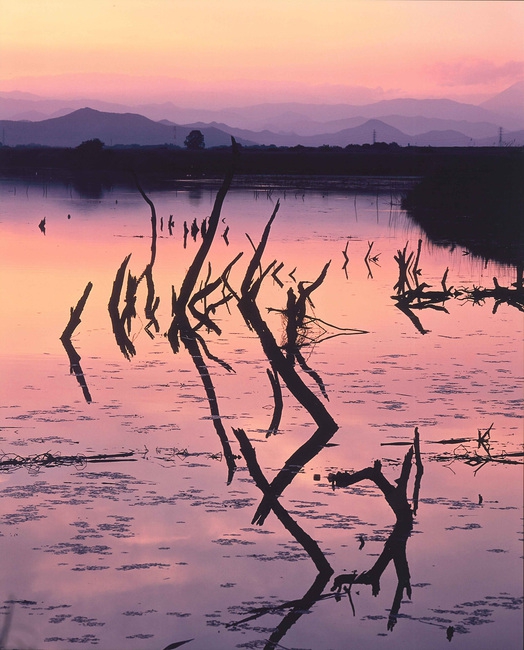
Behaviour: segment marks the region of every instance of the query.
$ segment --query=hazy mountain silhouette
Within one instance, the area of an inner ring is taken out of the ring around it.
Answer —
[[[66,147],[75,147],[87,140],[98,138],[108,145],[152,145],[175,144],[182,146],[192,128],[181,126],[174,126],[153,121],[141,115],[129,113],[115,113],[103,112],[88,108],[83,108],[63,116],[36,122],[1,120],[0,127],[3,143],[10,146],[35,144],[40,145]],[[230,145],[231,140],[229,135],[215,128],[202,128],[206,146]],[[244,140],[241,144],[252,144]]]
[[[514,84],[499,94],[483,102],[480,106],[485,109],[504,115],[513,116],[522,120],[524,113],[524,80]]]
[[[437,118],[433,118],[422,116],[408,116],[391,114],[383,116],[379,119],[385,123],[398,129],[404,133],[411,136],[432,131],[445,131],[452,130],[463,134],[471,138],[476,138],[489,137],[498,135],[499,129],[499,125],[489,122],[472,122],[464,120],[457,120]],[[334,132],[364,123],[366,120],[362,118],[350,118],[347,120],[339,120],[325,123],[323,126],[325,127],[324,132]]]
[[[289,146],[340,146],[370,144],[374,141],[416,146],[493,146],[499,144],[500,128],[503,128],[502,144],[524,146],[524,117],[515,110],[522,102],[523,84],[516,84],[479,106],[442,99],[394,99],[361,106],[342,104],[268,104],[217,110],[179,108],[171,103],[142,105],[131,112],[127,106],[97,101],[91,103],[106,110],[83,108],[71,110],[71,106],[82,100],[71,102],[39,98],[25,93],[0,93],[0,116],[16,111],[25,119],[0,121],[2,141],[10,146],[32,144],[74,147],[86,140],[98,138],[108,145],[152,145],[175,144],[182,146],[190,130],[197,128],[203,132],[207,147],[229,145],[231,134],[242,144]],[[53,118],[39,119],[45,111],[53,111]],[[493,106],[501,112],[495,113],[485,107]]]
[[[94,99],[82,98],[70,100],[45,98],[29,93],[14,92],[0,92],[0,120],[21,120],[25,119],[42,120],[61,116],[87,106],[96,110],[119,113],[129,112],[142,114],[142,112],[123,104],[112,103]]]
[[[456,130],[470,137],[488,137],[491,132],[480,130],[489,124],[494,134],[500,126],[507,130],[518,130],[524,128],[524,113],[523,82],[519,82],[478,106],[445,99],[391,99],[363,105],[339,104],[316,104],[292,102],[282,103],[269,103],[212,110],[204,108],[183,108],[170,102],[143,104],[132,106],[85,98],[70,100],[49,99],[27,93],[11,92],[0,92],[0,119],[17,120],[23,119],[40,120],[60,116],[87,106],[103,112],[140,114],[154,121],[168,120],[180,124],[185,124],[198,122],[227,124],[231,127],[259,131],[266,130],[277,133],[296,133],[302,135],[319,135],[357,126],[371,119],[378,119],[410,135],[433,130]],[[423,119],[448,122],[422,123]],[[466,127],[470,123],[476,126]]]
[[[499,144],[499,128],[486,129],[491,135],[481,138],[473,138],[459,131],[452,129],[434,129],[420,133],[413,134],[407,134],[381,120],[366,120],[356,127],[343,129],[339,131],[307,136],[290,133],[275,133],[267,130],[259,131],[253,131],[245,129],[234,128],[222,123],[212,123],[212,126],[231,135],[240,140],[249,140],[265,146],[273,145],[290,147],[299,145],[317,147],[325,145],[332,146],[339,146],[371,144],[375,142],[396,143],[401,146],[495,146]],[[524,131],[503,132],[503,144],[510,144],[515,146],[524,145]],[[187,126],[191,128],[203,129],[207,124],[198,122]]]

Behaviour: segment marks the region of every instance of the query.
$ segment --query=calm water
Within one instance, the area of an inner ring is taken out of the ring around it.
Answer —
[[[522,646],[522,455],[522,314],[511,301],[500,303],[478,288],[512,287],[516,270],[474,258],[461,248],[436,248],[406,217],[391,194],[232,189],[225,198],[215,237],[193,287],[186,278],[203,240],[200,233],[183,241],[183,227],[211,216],[216,188],[150,193],[158,216],[155,240],[149,207],[138,191],[114,189],[89,200],[69,188],[3,181],[0,188],[1,537],[3,648],[56,649],[96,646],[104,650],[186,648],[403,649],[409,648],[516,649]],[[71,338],[59,339],[89,282],[85,305]],[[281,203],[260,258],[250,263],[278,199]],[[404,462],[418,428],[421,453]],[[357,483],[341,487],[341,478],[362,470]],[[139,282],[126,298],[128,272]],[[404,254],[409,263],[403,280],[398,260]],[[287,301],[301,296],[305,312]]]

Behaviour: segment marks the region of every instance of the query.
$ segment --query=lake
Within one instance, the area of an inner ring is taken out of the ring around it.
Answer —
[[[0,184],[0,248],[1,485],[2,647],[59,650],[94,646],[106,650],[273,648],[329,650],[389,648],[516,649],[522,647],[522,370],[522,294],[515,289],[516,267],[478,258],[460,245],[434,245],[400,207],[399,184],[343,190],[234,185],[223,197],[217,184],[179,183],[164,191],[113,186],[85,195],[72,185],[4,180]]]

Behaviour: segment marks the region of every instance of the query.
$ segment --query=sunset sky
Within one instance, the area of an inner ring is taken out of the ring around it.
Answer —
[[[524,2],[387,0],[0,0],[0,91],[25,91],[52,97],[93,97],[134,102],[171,100],[185,106],[208,101],[218,105],[297,100],[330,103],[344,101],[359,103],[400,96],[452,98],[475,102],[491,96],[524,78]]]

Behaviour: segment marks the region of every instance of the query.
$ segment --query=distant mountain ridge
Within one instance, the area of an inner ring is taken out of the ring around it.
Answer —
[[[483,102],[480,106],[491,111],[497,112],[503,115],[514,116],[522,119],[524,112],[524,80],[515,84],[493,97]]]
[[[11,146],[36,144],[46,146],[75,147],[87,140],[98,138],[107,145],[154,145],[175,144],[181,146],[192,128],[183,126],[158,123],[138,114],[101,112],[90,108],[82,108],[63,116],[35,122],[27,121],[14,121],[4,120],[0,121],[0,129],[3,144]],[[202,129],[207,146],[216,146],[229,145],[231,141],[230,135],[214,127]],[[241,144],[249,145],[254,143],[241,139]]]
[[[103,112],[139,114],[156,122],[166,120],[176,124],[211,123],[227,124],[231,128],[302,135],[320,135],[358,126],[370,119],[378,119],[410,135],[436,130],[456,130],[472,138],[493,137],[501,126],[506,131],[516,131],[524,128],[524,82],[518,82],[478,106],[445,99],[391,99],[363,105],[341,104],[319,104],[291,102],[261,104],[212,110],[204,108],[183,108],[172,103],[127,105],[87,98],[64,100],[44,98],[26,93],[12,92],[0,92],[0,119],[38,121],[62,116],[87,106]]]
[[[421,133],[409,134],[379,119],[369,119],[353,127],[312,135],[300,135],[293,133],[277,133],[267,130],[256,131],[232,127],[224,123],[195,122],[191,124],[176,124],[167,120],[155,121],[135,113],[117,113],[100,111],[90,108],[83,108],[62,116],[40,121],[22,121],[0,120],[1,141],[7,146],[36,145],[66,147],[75,147],[87,140],[98,138],[108,146],[117,145],[173,145],[183,146],[186,137],[192,129],[201,129],[207,147],[230,145],[232,135],[243,145],[307,146],[311,147],[361,145],[376,142],[396,143],[401,146],[493,146],[499,144],[498,128],[493,134],[482,138],[473,138],[453,128],[433,129]],[[503,133],[503,144],[524,146],[524,130]],[[425,120],[424,124],[433,124]]]

